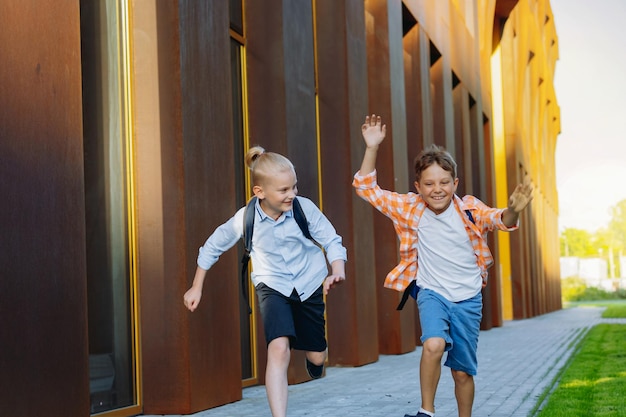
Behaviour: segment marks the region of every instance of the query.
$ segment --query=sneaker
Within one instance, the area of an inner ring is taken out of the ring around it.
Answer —
[[[324,367],[324,365],[316,365],[309,361],[308,358],[305,358],[306,365],[306,369],[309,376],[313,379],[317,379],[321,378],[323,373]]]
[[[415,416],[407,414],[406,413],[404,417],[431,417],[426,414],[421,412],[418,412]]]

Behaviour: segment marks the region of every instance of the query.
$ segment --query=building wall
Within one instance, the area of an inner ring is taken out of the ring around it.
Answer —
[[[547,1],[447,0],[316,0],[301,7],[282,0],[244,0],[244,55],[246,144],[257,144],[290,157],[297,168],[300,192],[318,203],[343,237],[348,250],[347,281],[327,297],[329,365],[358,366],[377,361],[379,354],[399,354],[415,349],[421,332],[414,302],[397,312],[400,293],[382,287],[384,277],[398,262],[397,240],[391,222],[356,196],[350,184],[365,151],[359,128],[366,114],[380,114],[388,127],[388,137],[379,151],[379,183],[402,193],[413,189],[413,157],[432,142],[447,147],[459,163],[460,193],[472,193],[490,205],[503,206],[514,185],[528,175],[537,189],[532,206],[522,217],[521,231],[489,237],[497,261],[484,294],[484,329],[503,325],[503,319],[528,317],[560,308],[556,195],[553,162],[558,125],[558,109],[552,82],[559,47]],[[181,301],[193,278],[198,248],[212,231],[235,212],[247,191],[239,184],[243,174],[233,125],[235,96],[233,90],[229,2],[133,0],[131,6],[131,56],[135,239],[140,341],[137,352],[139,404],[145,414],[188,414],[240,399],[243,365],[238,252],[234,249],[224,254],[208,275],[201,307],[191,315]],[[0,395],[0,415],[88,415],[89,411],[83,164],[81,112],[79,1],[50,2],[0,0],[0,16],[12,16],[0,31],[3,64],[0,68],[0,186],[6,201],[2,206],[2,248],[1,315],[9,325],[3,327],[0,361],[3,391]],[[265,344],[257,310],[251,328],[254,376],[247,383],[264,383]],[[289,372],[290,384],[307,381],[301,353],[294,353]]]
[[[87,335],[84,184],[83,170],[80,39],[80,21],[78,1],[0,1],[0,61],[0,196],[0,328],[0,415],[22,417],[43,415],[84,416],[89,414],[89,375],[87,361]]]
[[[496,24],[496,32],[501,34],[501,39],[492,59],[493,74],[492,79],[494,102],[494,122],[499,126],[494,142],[497,149],[496,160],[498,164],[496,182],[498,205],[506,204],[506,200],[516,185],[528,179],[535,187],[533,204],[521,215],[522,230],[508,236],[498,236],[503,242],[499,249],[501,259],[510,259],[510,268],[503,277],[508,289],[504,296],[504,302],[509,308],[507,318],[521,319],[556,310],[561,308],[558,236],[558,199],[556,186],[554,158],[557,138],[560,131],[560,113],[553,83],[556,64],[558,57],[558,40],[549,1],[520,1],[512,10],[506,24]]]

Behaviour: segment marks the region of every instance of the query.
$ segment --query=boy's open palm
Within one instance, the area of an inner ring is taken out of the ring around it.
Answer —
[[[378,146],[384,139],[386,134],[386,125],[382,125],[381,117],[374,114],[371,116],[366,116],[364,124],[362,126],[362,134],[367,146],[372,147]]]
[[[530,202],[533,198],[532,193],[533,187],[527,179],[523,184],[519,184],[515,189],[511,195],[509,201],[508,208],[516,213],[520,213]]]

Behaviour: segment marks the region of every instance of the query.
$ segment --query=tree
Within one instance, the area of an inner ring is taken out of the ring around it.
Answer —
[[[619,202],[618,201],[617,205],[611,208],[612,218],[609,223],[609,229],[612,235],[613,239],[613,244],[616,244],[615,249],[622,251],[626,248],[626,200],[623,200]]]
[[[607,261],[607,273],[609,278],[616,278],[616,266],[618,263],[618,253],[614,250],[615,246],[614,240],[615,240],[612,230],[608,228],[599,229],[594,236],[594,246],[598,252],[599,256]]]
[[[602,228],[593,234],[581,229],[567,228],[560,234],[560,248],[561,256],[571,256],[583,258],[588,257],[602,257],[608,261],[608,276],[613,278],[621,276],[619,269],[619,256],[626,256],[626,200],[622,200],[613,207],[611,207],[612,216],[606,228]]]
[[[611,209],[612,216],[607,229],[605,237],[608,248],[607,247],[608,252],[612,258],[614,265],[619,266],[619,262],[616,262],[619,256],[624,254],[626,247],[626,200],[622,200],[613,207]],[[618,271],[615,276],[620,276]]]
[[[567,228],[561,233],[560,240],[560,248],[561,256],[589,257],[597,255],[598,251],[593,244],[593,238],[591,234],[585,230],[572,228]]]

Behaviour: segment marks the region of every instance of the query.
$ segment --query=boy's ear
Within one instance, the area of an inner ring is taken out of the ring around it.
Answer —
[[[258,185],[254,185],[252,190],[254,195],[260,200],[264,199],[264,193],[262,187]]]
[[[414,186],[418,194],[420,193],[419,189],[419,185],[418,181],[415,181],[414,184]]]

